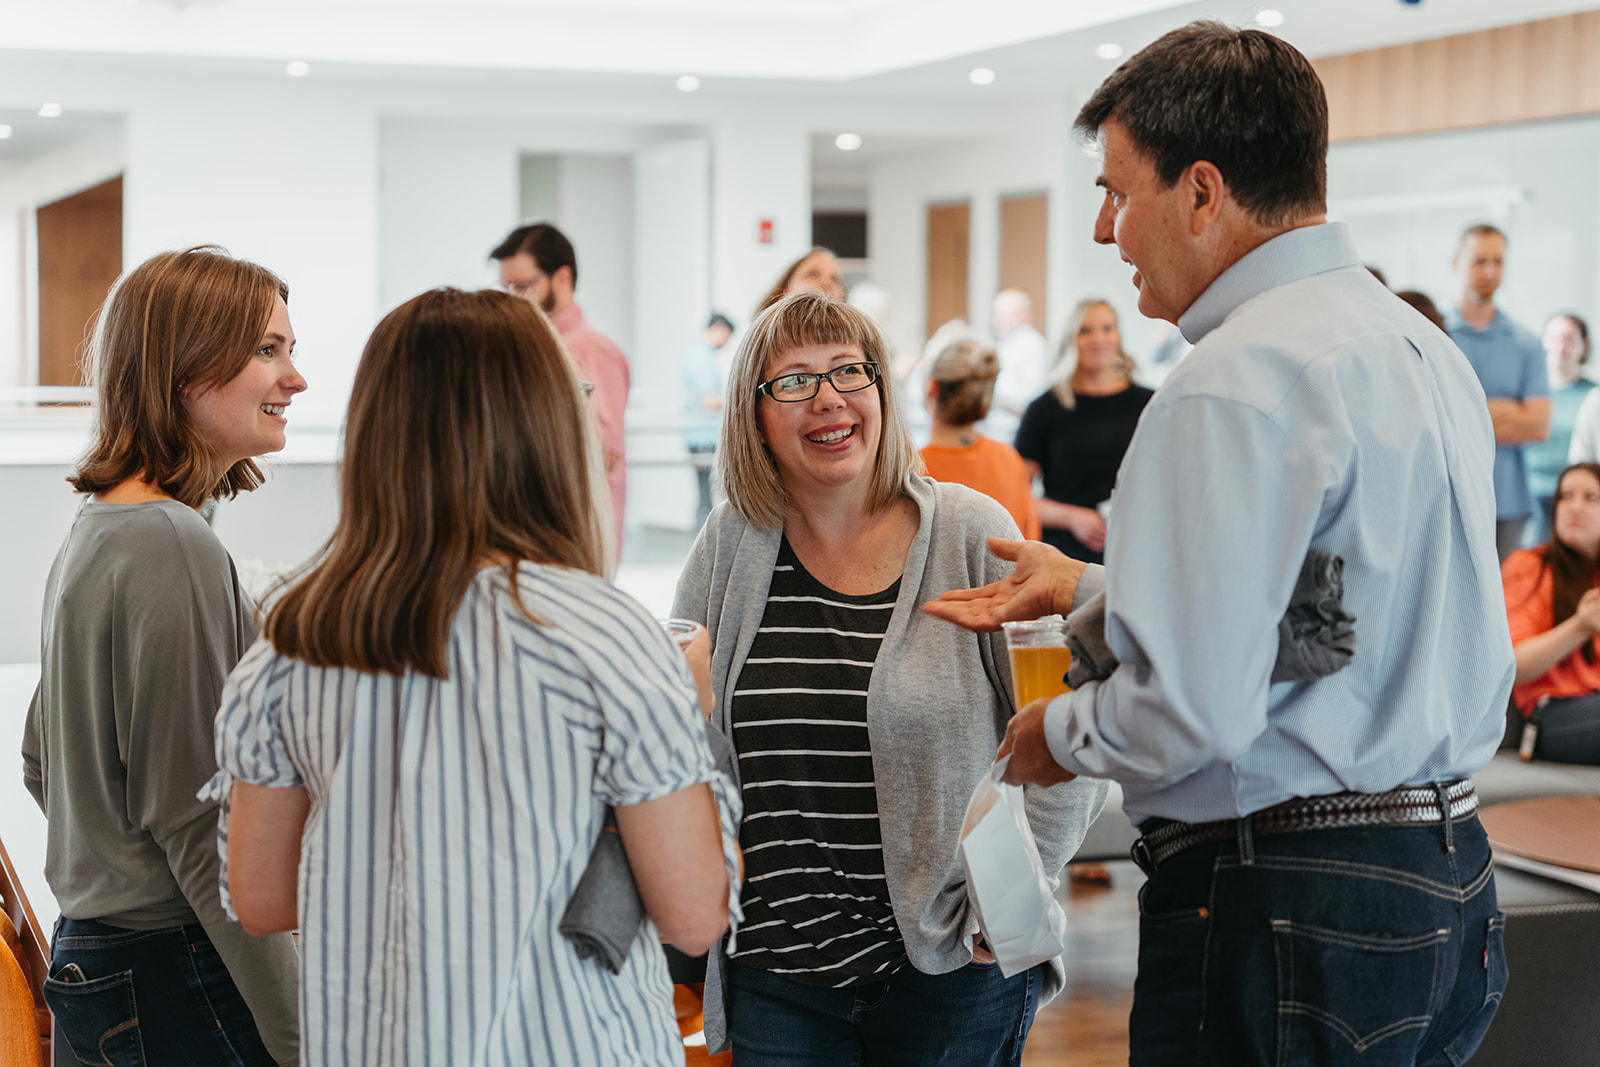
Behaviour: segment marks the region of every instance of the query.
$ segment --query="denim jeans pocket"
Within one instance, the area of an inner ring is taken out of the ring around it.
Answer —
[[[1487,930],[1483,958],[1484,989],[1481,1009],[1469,1019],[1445,1047],[1445,1053],[1454,1064],[1464,1064],[1476,1050],[1486,1033],[1499,1007],[1509,976],[1504,946],[1505,913],[1499,912],[1487,920]]]
[[[101,1067],[143,1067],[146,1063],[141,1039],[131,970],[86,981],[68,982],[48,977],[44,982],[44,997],[55,1018],[58,1035],[79,1063]]]
[[[1411,1064],[1431,1022],[1442,952],[1448,947],[1449,930],[1437,929],[1408,936],[1382,936],[1322,928],[1287,920],[1272,920],[1277,976],[1277,1063],[1285,1065],[1344,1062],[1352,1051],[1364,1054],[1362,1062]]]

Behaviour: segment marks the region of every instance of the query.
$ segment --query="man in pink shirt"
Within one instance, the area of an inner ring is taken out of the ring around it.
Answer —
[[[594,385],[590,403],[598,424],[604,466],[611,494],[618,552],[622,538],[626,485],[624,419],[630,376],[627,360],[614,343],[588,323],[574,297],[577,273],[573,244],[554,225],[536,222],[513,230],[489,255],[498,262],[501,284],[506,290],[535,304],[547,315],[571,355],[580,378]]]

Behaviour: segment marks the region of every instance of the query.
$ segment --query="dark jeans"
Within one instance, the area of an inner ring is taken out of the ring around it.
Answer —
[[[1017,1067],[1035,1014],[1044,970],[1042,964],[1008,980],[995,964],[972,964],[944,975],[926,975],[907,965],[887,979],[836,990],[806,985],[762,970],[729,964],[730,1000],[729,1029],[735,1067],[930,1067],[943,1064],[955,1067]]]
[[[1357,828],[1254,837],[1245,825],[1236,841],[1193,847],[1163,862],[1141,891],[1140,952],[1130,1028],[1130,1064],[1304,1067],[1331,1065],[1457,1067],[1475,1051],[1498,1006],[1507,978],[1503,944],[1504,917],[1497,910],[1490,851],[1476,815],[1449,825]]]
[[[44,984],[45,998],[54,1015],[58,1034],[78,1062],[106,1067],[192,1067],[272,1067],[273,1062],[258,1033],[254,1019],[200,924],[136,932],[92,920],[62,919],[58,921],[52,941],[50,972]],[[86,981],[61,981],[68,964],[75,964]]]
[[[1538,730],[1534,754],[1536,759],[1575,764],[1600,765],[1600,694],[1589,694],[1584,696],[1548,700],[1538,711]]]

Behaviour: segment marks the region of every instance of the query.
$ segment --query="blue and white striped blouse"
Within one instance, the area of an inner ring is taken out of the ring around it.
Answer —
[[[450,638],[450,680],[315,667],[280,655],[263,639],[242,660],[227,683],[217,721],[218,790],[233,777],[262,786],[305,786],[311,798],[298,881],[302,955],[302,1063],[306,1064],[682,1064],[665,963],[652,925],[646,920],[620,974],[612,975],[596,959],[580,960],[556,927],[601,831],[606,805],[632,805],[708,781],[716,793],[732,887],[740,806],[729,781],[712,765],[685,660],[641,606],[597,577],[561,568],[523,563],[518,577],[522,601],[547,626],[533,623],[515,609],[503,569],[480,571],[458,611]],[[730,891],[730,915],[740,917],[736,887]]]

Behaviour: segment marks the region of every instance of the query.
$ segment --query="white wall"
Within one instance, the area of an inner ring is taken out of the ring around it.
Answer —
[[[515,141],[502,133],[462,124],[384,118],[379,127],[380,191],[379,203],[380,307],[386,311],[428,288],[444,285],[473,289],[499,283],[488,253],[517,221],[519,198],[519,163]]]
[[[1580,119],[1335,145],[1329,155],[1330,214],[1348,222],[1365,261],[1382,269],[1391,287],[1420,289],[1443,309],[1460,296],[1450,265],[1462,229],[1476,222],[1490,222],[1509,235],[1505,280],[1496,302],[1512,317],[1536,332],[1551,314],[1570,309],[1594,322],[1600,297],[1600,118]]]
[[[568,153],[558,157],[558,210],[555,221],[573,243],[579,268],[576,297],[590,323],[613,340],[633,363],[637,346],[635,338],[635,227],[633,160],[625,153]]]
[[[236,255],[263,263],[284,277],[291,287],[290,314],[299,342],[296,359],[311,388],[294,402],[298,419],[328,425],[341,421],[358,356],[378,312],[378,128],[375,113],[360,104],[307,96],[270,84],[245,83],[195,90],[157,91],[131,108],[128,117],[128,164],[124,188],[124,262],[132,266],[155,252],[205,243],[219,243]]]
[[[633,158],[633,182],[637,240],[635,261],[637,330],[631,355],[632,383],[629,411],[630,455],[628,523],[691,529],[698,492],[694,476],[689,468],[652,466],[650,461],[687,455],[677,426],[682,412],[679,360],[688,343],[702,333],[710,305],[710,153],[706,141],[697,139],[663,144],[639,151]]]
[[[757,107],[745,113],[721,117],[714,125],[712,171],[712,303],[741,326],[747,323],[759,302],[787,266],[811,247],[810,158],[809,127],[791,115],[765,114]],[[773,243],[759,243],[760,220],[773,220]]]

